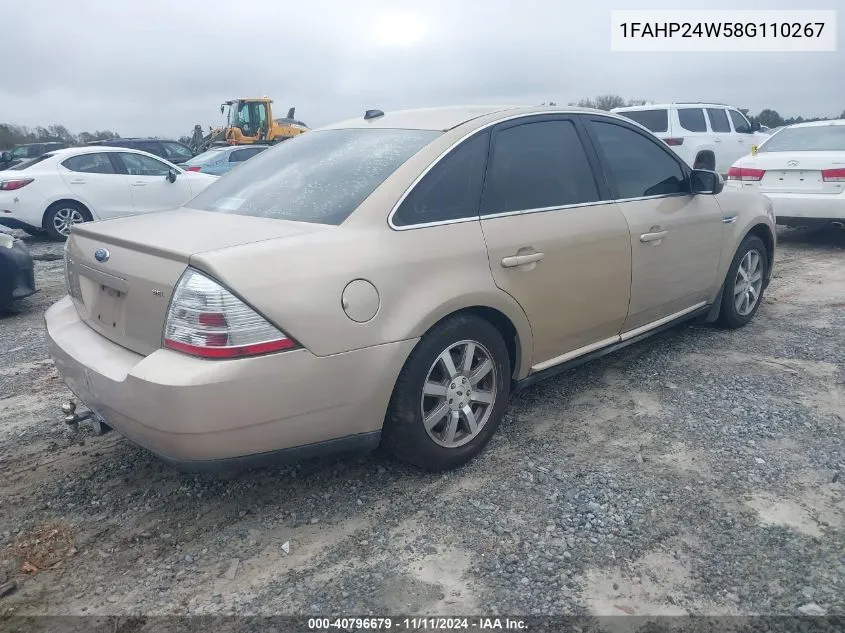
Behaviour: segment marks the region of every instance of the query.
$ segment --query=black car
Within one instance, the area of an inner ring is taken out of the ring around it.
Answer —
[[[16,239],[3,229],[6,227],[0,227],[0,312],[4,312],[9,309],[13,301],[32,295],[36,292],[33,260],[27,247],[23,241]]]
[[[181,164],[191,159],[195,155],[189,147],[179,142],[171,140],[150,138],[116,138],[112,139],[97,141],[92,141],[87,145],[97,145],[128,148],[148,152],[164,159],[174,164]]]
[[[42,142],[36,143],[19,145],[10,151],[5,151],[0,154],[0,171],[5,170],[26,160],[36,158],[48,152],[66,148],[70,145],[66,143],[62,142]]]

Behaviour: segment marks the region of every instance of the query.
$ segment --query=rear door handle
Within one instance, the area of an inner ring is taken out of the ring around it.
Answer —
[[[523,255],[516,255],[503,258],[501,262],[502,267],[510,268],[537,262],[544,258],[545,254],[541,252],[534,253]]]
[[[84,184],[87,182],[84,180],[72,180],[71,179],[70,184],[79,185]]]
[[[143,182],[136,182],[131,184],[133,185],[131,186],[139,187],[146,186],[147,183]]]
[[[663,230],[655,232],[645,233],[640,236],[640,242],[646,243],[658,241],[662,239],[667,235],[668,231],[666,230]]]
[[[722,139],[717,137],[718,138],[714,138],[714,142],[717,143],[721,143],[722,141]]]

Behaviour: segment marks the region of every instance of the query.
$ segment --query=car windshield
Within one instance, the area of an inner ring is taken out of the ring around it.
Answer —
[[[820,125],[822,126],[794,127],[782,129],[759,146],[758,152],[809,151],[845,151],[845,125]]]
[[[20,163],[9,168],[7,171],[22,171],[47,159],[54,155],[50,153],[47,153],[32,159],[25,160]]]
[[[211,150],[197,155],[184,163],[187,166],[198,166],[221,160],[229,151],[225,149],[218,149],[216,150]]]
[[[189,203],[189,207],[203,210],[288,220],[337,225],[344,221],[384,180],[408,159],[442,133],[438,131],[398,129],[339,129],[307,132],[259,154],[206,189]]]
[[[657,133],[668,131],[668,110],[664,109],[654,109],[650,110],[642,110],[619,112],[619,114],[642,125],[652,132]]]

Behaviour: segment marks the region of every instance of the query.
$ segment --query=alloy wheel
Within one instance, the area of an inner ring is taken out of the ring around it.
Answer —
[[[456,448],[469,442],[478,435],[490,417],[497,397],[497,370],[489,350],[477,341],[463,340],[451,345],[440,353],[428,371],[422,390],[421,409],[424,426],[430,438],[439,445],[448,448]]]
[[[58,233],[64,236],[68,236],[73,225],[85,222],[83,215],[77,208],[61,208],[54,214],[53,221],[53,226]]]
[[[762,258],[760,253],[753,249],[747,252],[742,259],[738,268],[734,284],[734,305],[739,316],[747,316],[754,310],[759,300],[763,281]]]

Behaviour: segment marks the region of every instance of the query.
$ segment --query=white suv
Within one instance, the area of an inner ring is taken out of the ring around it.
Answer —
[[[616,108],[611,111],[620,114],[644,126],[667,144],[686,162],[693,168],[709,169],[725,175],[735,161],[751,152],[752,146],[761,144],[769,135],[759,132],[759,124],[752,125],[738,109],[722,104],[690,103],[672,103]]]

